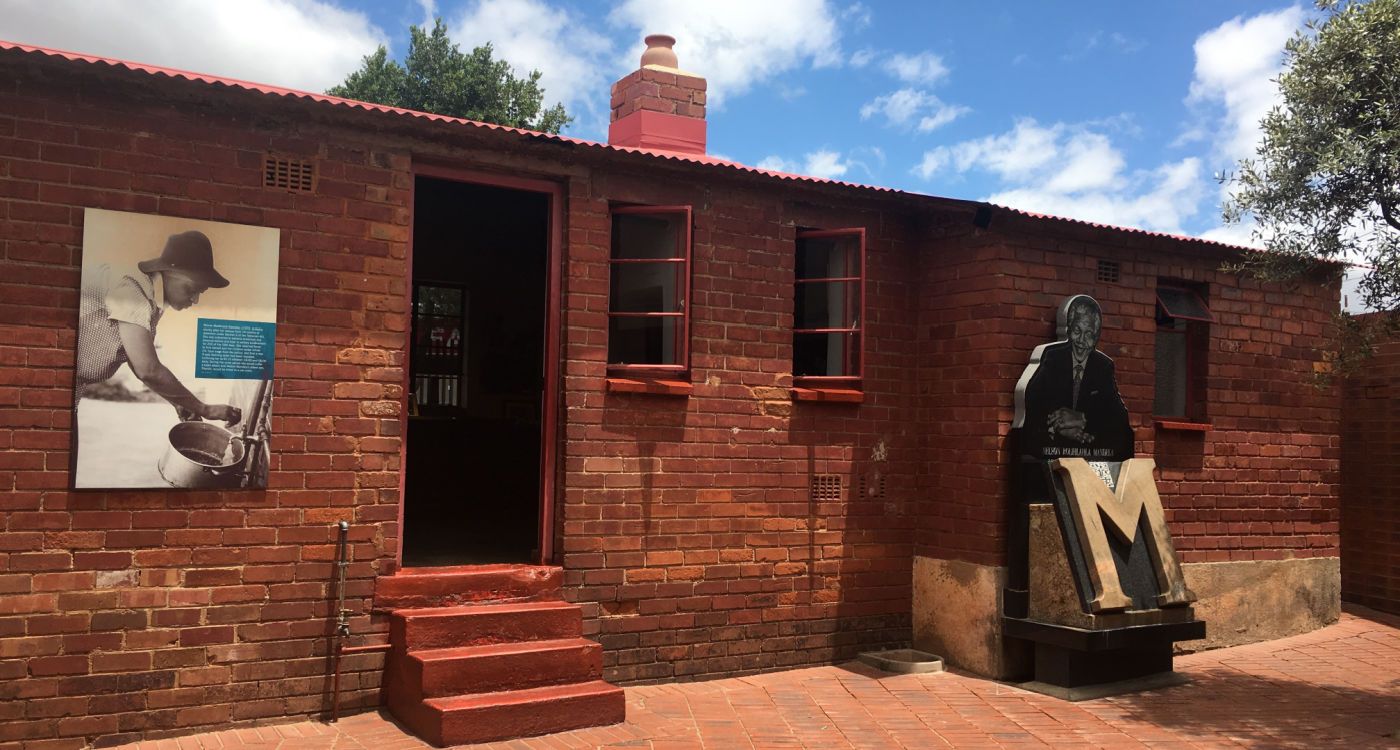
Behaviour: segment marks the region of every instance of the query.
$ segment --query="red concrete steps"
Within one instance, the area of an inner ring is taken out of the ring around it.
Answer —
[[[383,611],[410,608],[443,607],[482,602],[559,599],[563,572],[560,567],[548,566],[500,564],[463,567],[403,569],[393,576],[383,576],[377,579],[374,608]]]
[[[441,697],[476,692],[497,692],[596,680],[602,673],[602,648],[598,643],[584,638],[568,639],[535,641],[409,652],[410,672],[418,677],[423,697]]]
[[[485,742],[619,723],[625,720],[625,701],[623,690],[600,680],[491,694],[428,699],[423,704],[433,714],[441,735],[426,738],[438,745]]]
[[[438,746],[494,741],[625,721],[624,691],[602,681],[602,646],[582,637],[582,609],[560,600],[561,569],[538,566],[500,565],[443,569],[417,569],[378,579],[375,607],[390,609],[390,650],[383,690],[390,711],[414,733]]]
[[[582,615],[579,607],[562,601],[534,601],[502,604],[481,604],[447,607],[399,610],[391,620],[391,642],[404,643],[408,650],[430,649],[523,641],[581,637],[582,633]]]

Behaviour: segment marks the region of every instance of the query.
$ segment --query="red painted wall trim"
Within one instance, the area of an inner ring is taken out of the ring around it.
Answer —
[[[1205,422],[1200,422],[1154,418],[1155,426],[1159,429],[1165,430],[1207,432],[1211,431],[1213,428],[1212,424]]]

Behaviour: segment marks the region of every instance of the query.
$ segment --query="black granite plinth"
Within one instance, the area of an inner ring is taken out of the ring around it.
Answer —
[[[1186,622],[1091,630],[1013,618],[1003,618],[1003,631],[1006,636],[1034,642],[1034,678],[1036,682],[1065,689],[1135,680],[1173,672],[1173,642],[1205,638],[1205,622],[1198,620]]]

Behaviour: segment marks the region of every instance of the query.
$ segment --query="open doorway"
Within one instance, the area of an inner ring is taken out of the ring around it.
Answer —
[[[402,564],[407,567],[540,561],[543,435],[550,202],[549,194],[420,176],[415,181],[412,268],[412,302]]]

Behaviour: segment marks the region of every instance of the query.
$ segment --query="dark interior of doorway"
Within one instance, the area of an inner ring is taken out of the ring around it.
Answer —
[[[418,177],[415,186],[412,268],[413,310],[409,363],[410,391],[405,476],[403,565],[409,567],[538,561],[541,476],[543,365],[547,295],[548,195],[477,184]]]

